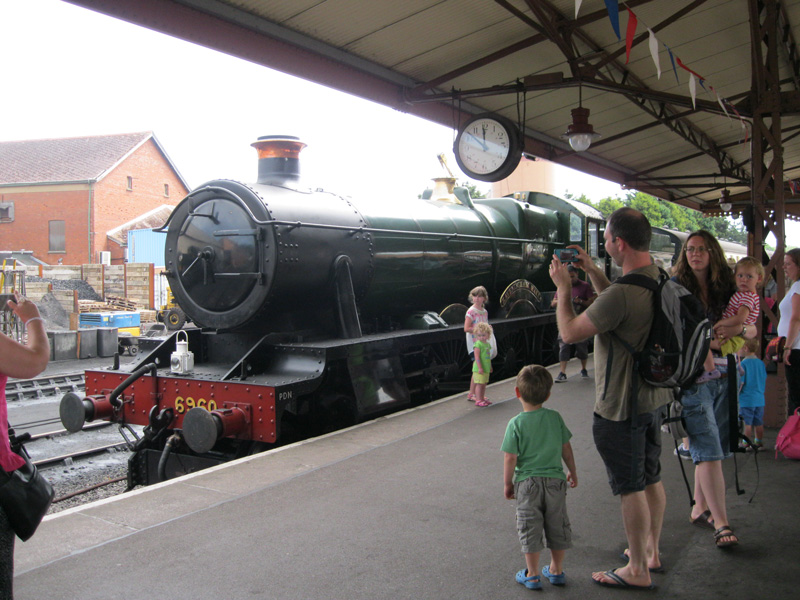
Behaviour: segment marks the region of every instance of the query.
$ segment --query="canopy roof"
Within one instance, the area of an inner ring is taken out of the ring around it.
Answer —
[[[800,195],[794,196],[787,182],[800,177],[800,54],[795,43],[800,21],[800,0],[677,0],[673,1],[631,0],[619,4],[619,39],[607,6],[616,1],[583,0],[576,19],[576,0],[285,0],[68,0],[78,4],[457,128],[471,115],[491,110],[524,124],[525,152],[706,212],[718,212],[721,190],[729,189],[736,213],[757,202],[785,204],[787,216],[800,218]],[[579,103],[590,110],[589,122],[602,136],[585,152],[575,153],[561,137]],[[651,53],[651,42],[656,46],[661,76]],[[630,58],[626,58],[626,32],[630,30]],[[638,24],[631,30],[632,14]]]

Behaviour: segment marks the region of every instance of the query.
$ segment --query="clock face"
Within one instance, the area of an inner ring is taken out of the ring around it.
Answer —
[[[497,115],[489,116],[479,115],[468,122],[457,136],[454,151],[458,164],[469,177],[485,181],[497,181],[506,177],[517,167],[521,154],[521,148],[518,142],[517,131],[512,122]]]

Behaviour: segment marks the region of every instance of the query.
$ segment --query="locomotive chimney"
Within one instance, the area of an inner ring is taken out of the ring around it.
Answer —
[[[295,181],[299,179],[299,153],[306,145],[296,137],[283,135],[260,136],[255,143],[250,144],[258,151],[258,174],[257,183],[262,184],[282,184],[288,181]]]

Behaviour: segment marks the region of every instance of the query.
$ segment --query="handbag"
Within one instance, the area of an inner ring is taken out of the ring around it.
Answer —
[[[800,460],[800,408],[798,408],[787,420],[780,430],[777,437],[775,445],[775,451],[776,459],[779,451],[788,459]]]
[[[682,414],[682,404],[680,400],[674,399],[666,405],[667,414],[663,421],[669,432],[672,436],[674,440],[681,440],[689,436],[685,428],[685,421]]]
[[[32,462],[23,447],[19,445],[21,451],[17,453],[26,461],[24,465],[9,474],[0,468],[0,505],[6,514],[15,533],[23,542],[31,538],[48,510],[54,496],[54,490]]]
[[[782,362],[786,339],[784,336],[772,338],[767,345],[765,352],[767,360],[773,362]]]

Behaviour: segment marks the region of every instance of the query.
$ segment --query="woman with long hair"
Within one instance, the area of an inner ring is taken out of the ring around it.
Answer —
[[[24,465],[23,459],[11,450],[8,432],[7,407],[5,393],[6,381],[9,376],[17,378],[33,378],[44,370],[49,360],[49,344],[44,324],[34,303],[14,292],[11,299],[7,300],[7,310],[13,311],[26,326],[28,341],[26,346],[0,332],[0,468],[9,473]],[[0,600],[12,600],[13,558],[15,535],[5,511],[0,506]]]
[[[793,249],[785,252],[783,268],[788,281],[793,282],[779,305],[780,317],[778,328],[778,335],[786,338],[783,357],[788,390],[788,415],[793,414],[797,408],[800,408],[800,249]]]
[[[727,360],[715,354],[715,365],[724,376],[693,385],[682,396],[683,412],[689,437],[689,450],[695,466],[695,503],[691,516],[691,523],[715,530],[715,542],[719,548],[737,545],[739,541],[730,526],[727,514],[722,460],[730,456],[729,401],[736,402],[737,398],[729,398],[727,376],[736,377],[736,373],[727,373]],[[673,272],[675,278],[703,303],[709,320],[714,323],[720,319],[730,298],[736,290],[734,275],[717,240],[708,231],[700,230],[689,235],[683,247]],[[734,328],[722,326],[714,330],[714,335],[722,340],[742,334]]]

